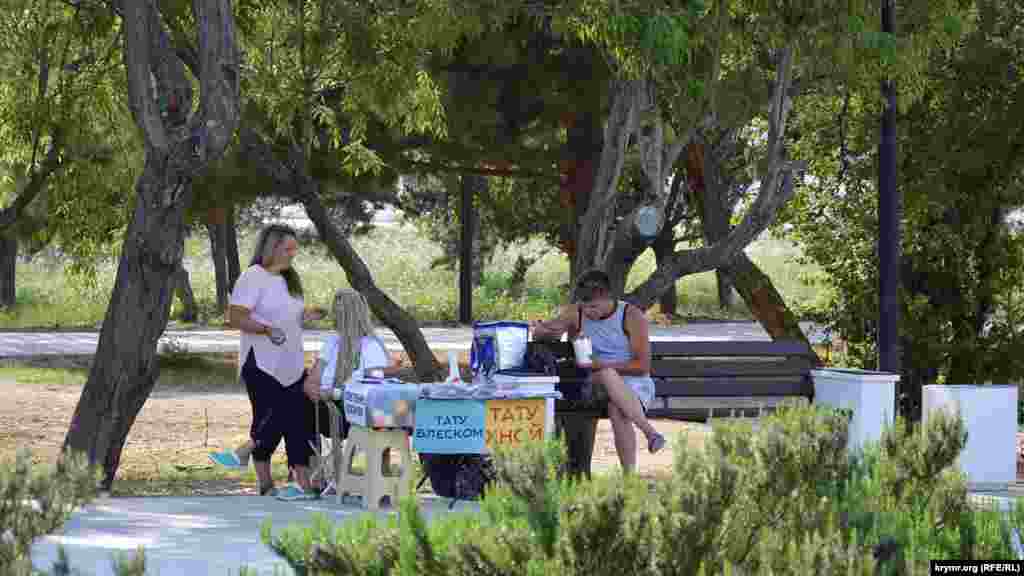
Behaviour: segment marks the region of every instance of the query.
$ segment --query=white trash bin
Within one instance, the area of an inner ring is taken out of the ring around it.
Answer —
[[[959,457],[960,468],[967,475],[968,485],[972,490],[1001,490],[1016,479],[1016,449],[1018,390],[1016,385],[928,385],[923,387],[922,398],[922,423],[927,424],[929,417],[939,409],[958,410],[965,424],[968,435],[967,442]]]
[[[843,368],[811,370],[814,383],[814,402],[842,409],[848,409],[852,411],[849,434],[849,447],[852,452],[863,447],[865,443],[878,441],[884,428],[893,425],[895,406],[895,384],[900,378],[899,374]]]

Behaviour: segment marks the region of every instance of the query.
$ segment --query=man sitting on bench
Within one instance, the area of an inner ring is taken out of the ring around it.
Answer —
[[[536,339],[557,339],[567,332],[570,342],[579,336],[590,338],[594,356],[590,365],[590,381],[604,386],[609,396],[608,413],[611,421],[617,454],[624,472],[635,472],[637,452],[634,423],[645,433],[650,453],[656,453],[664,447],[666,440],[647,420],[645,413],[654,396],[654,383],[650,375],[650,347],[648,321],[642,310],[625,302],[612,299],[609,276],[601,270],[591,270],[581,275],[577,280],[573,295],[574,304],[566,306],[559,317],[551,320],[531,322],[531,330]]]

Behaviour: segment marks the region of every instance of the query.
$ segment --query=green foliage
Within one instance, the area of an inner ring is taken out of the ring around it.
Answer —
[[[262,537],[302,574],[584,574],[588,575],[668,574],[927,574],[929,559],[1011,558],[1010,525],[1020,526],[1024,512],[1013,510],[1008,524],[997,512],[968,505],[964,476],[952,466],[966,439],[962,420],[940,412],[923,430],[911,430],[901,422],[884,432],[881,441],[851,454],[847,450],[848,414],[815,406],[788,405],[752,426],[747,423],[721,423],[703,449],[694,450],[679,441],[672,476],[649,484],[635,477],[608,476],[576,482],[558,475],[566,456],[560,443],[533,444],[495,454],[499,482],[485,496],[478,514],[452,514],[425,521],[412,499],[403,502],[399,520],[366,519],[333,529],[321,518],[308,527],[292,526],[275,535],[266,527]]]
[[[644,123],[659,115],[669,129],[666,138],[670,144],[712,114],[722,129],[745,126],[764,113],[781,47],[794,48],[793,77],[796,95],[843,83],[876,89],[881,78],[900,77],[902,105],[923,96],[922,79],[930,50],[948,48],[974,21],[966,1],[954,0],[900,3],[900,36],[882,33],[876,2],[796,3],[759,0],[681,1],[667,3],[576,1],[537,5],[533,3],[470,3],[451,0],[423,4],[424,17],[443,31],[442,44],[462,25],[462,35],[452,51],[432,53],[430,69],[444,90],[451,146],[425,148],[422,153],[447,166],[473,166],[492,159],[504,160],[521,171],[519,181],[506,186],[492,180],[492,188],[506,188],[505,198],[488,197],[480,212],[494,212],[494,233],[518,240],[540,233],[555,246],[570,225],[565,208],[555,202],[552,161],[565,135],[556,122],[563,112],[594,113],[594,125],[600,127],[608,106],[607,83],[612,78],[638,78],[651,82],[656,108],[645,111]],[[511,86],[530,86],[529,95]],[[751,162],[762,175],[767,167]],[[586,81],[586,89],[571,86]],[[619,198],[629,195],[620,187]]]
[[[13,462],[6,462],[0,469],[0,552],[0,574],[31,574],[31,545],[36,537],[50,533],[60,527],[77,507],[91,500],[95,495],[98,478],[89,467],[84,457],[69,455],[62,459],[54,466],[41,470],[32,466],[29,452],[20,450]],[[57,563],[67,565],[66,556],[62,554],[65,561]]]
[[[560,479],[559,474],[566,464],[567,456],[564,445],[557,442],[540,443],[532,442],[520,447],[501,446],[495,454],[496,477],[499,487],[486,501],[484,510],[494,518],[514,516],[523,517],[534,534],[542,550],[549,556],[554,553],[558,537],[560,520],[558,514],[561,501],[572,489],[572,484]]]
[[[115,555],[113,562],[113,568],[115,573],[119,576],[146,576],[146,558],[144,549],[140,546],[137,550],[131,553],[120,553]]]
[[[1020,313],[1020,287],[1024,280],[1024,239],[1006,226],[1005,215],[1024,204],[1024,188],[1019,177],[1024,155],[1024,85],[1016,71],[1024,64],[1020,32],[1014,26],[1021,16],[1019,5],[981,2],[981,15],[954,49],[933,51],[927,63],[927,93],[898,117],[899,187],[903,196],[901,291],[905,375],[910,383],[948,382],[959,384],[1017,381],[1024,372],[1024,366],[1011,351],[1021,345],[1015,322]],[[872,368],[875,360],[878,273],[876,253],[877,231],[877,110],[873,94],[858,93],[855,85],[837,93],[825,92],[798,113],[796,155],[809,159],[815,180],[807,183],[788,210],[795,234],[809,259],[823,267],[836,294],[826,311],[833,326],[847,340],[856,363]]]
[[[640,3],[610,3],[585,0],[563,10],[554,26],[570,35],[576,35],[584,42],[596,45],[609,55],[615,70],[621,75],[640,78],[650,76],[661,83],[663,77],[684,68],[691,63],[693,51],[706,37],[701,28],[702,20],[710,13],[703,0],[687,0],[668,6]],[[699,96],[702,78],[697,74],[681,80],[688,90]]]
[[[379,11],[365,4],[305,0],[300,2],[247,5],[238,18],[249,56],[245,79],[246,92],[268,115],[273,131],[305,146],[312,144],[314,123],[320,148],[363,140],[372,121],[382,121],[391,126],[403,126],[411,132],[443,131],[442,112],[437,89],[430,77],[417,69],[422,57],[419,51],[427,37],[415,35],[415,25],[406,28],[413,7]],[[355,170],[380,161],[365,149],[353,149],[343,154]]]
[[[7,0],[0,5],[0,77],[5,78],[0,91],[0,194],[6,205],[38,179],[42,190],[15,225],[27,251],[35,251],[56,239],[75,270],[93,273],[92,261],[109,246],[127,219],[135,171],[142,164],[140,143],[123,102],[125,77],[120,60],[120,41],[111,10],[107,6],[89,4],[73,5],[55,0]],[[58,161],[52,174],[43,170],[51,149]]]

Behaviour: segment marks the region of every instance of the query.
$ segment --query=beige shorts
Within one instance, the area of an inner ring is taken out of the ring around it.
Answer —
[[[655,393],[655,385],[653,379],[649,376],[622,376],[624,383],[634,394],[640,402],[645,413],[649,408],[654,399]]]

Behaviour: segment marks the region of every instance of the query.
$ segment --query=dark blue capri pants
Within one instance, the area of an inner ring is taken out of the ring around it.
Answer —
[[[268,462],[283,438],[289,466],[308,466],[313,452],[311,444],[315,439],[314,420],[315,416],[313,403],[303,393],[303,383],[307,375],[306,371],[293,385],[285,387],[275,378],[258,367],[253,349],[250,350],[241,373],[253,410],[253,420],[249,436],[257,443],[251,455],[256,462]]]

